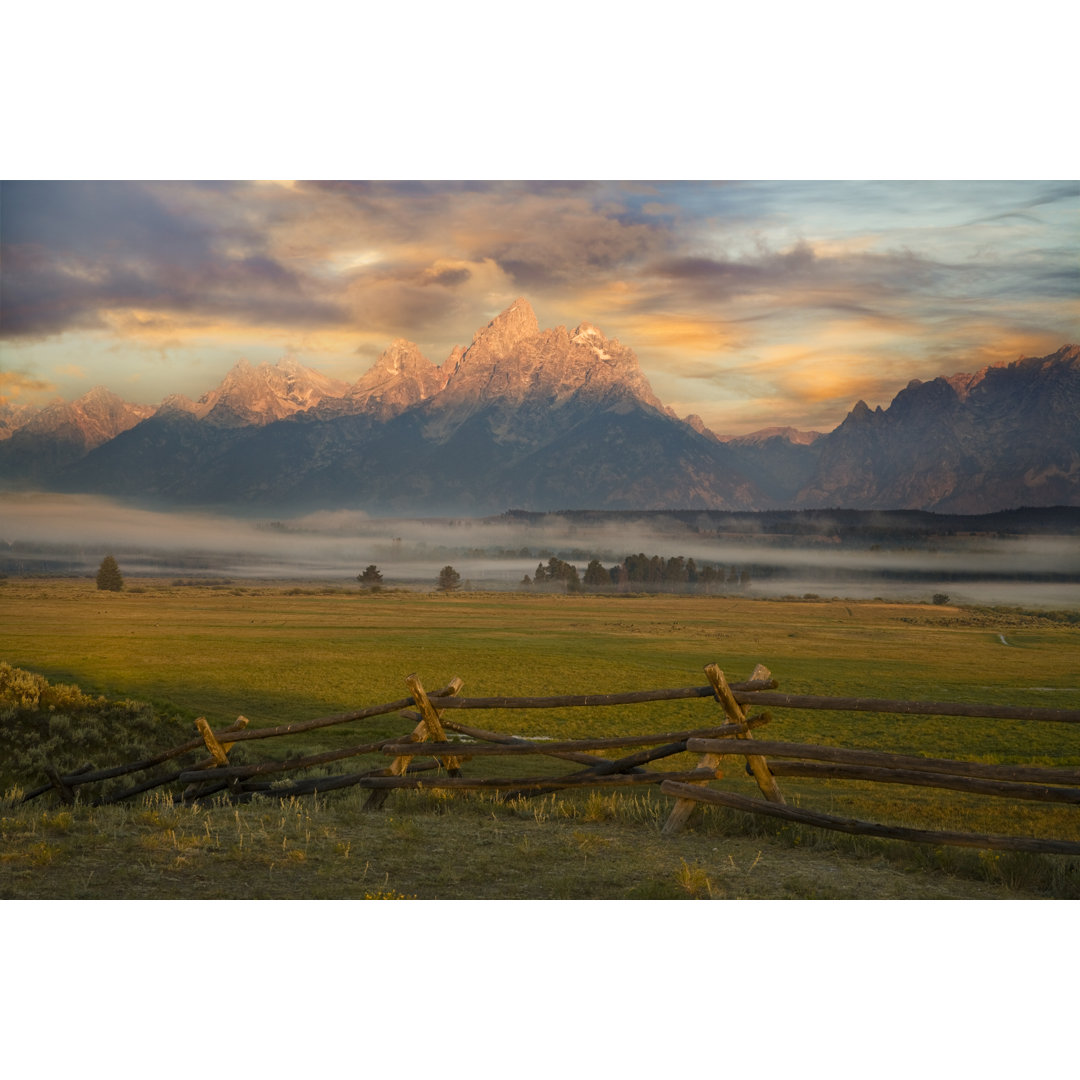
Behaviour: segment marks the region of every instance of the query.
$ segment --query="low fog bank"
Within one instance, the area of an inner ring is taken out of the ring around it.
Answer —
[[[1080,609],[1080,543],[1076,535],[903,537],[872,543],[828,532],[796,537],[757,531],[726,535],[677,518],[619,516],[618,520],[512,515],[494,519],[385,519],[353,511],[322,512],[286,520],[260,522],[209,514],[144,510],[100,497],[0,493],[0,571],[7,574],[94,574],[104,554],[113,553],[128,576],[213,576],[240,579],[302,579],[351,584],[367,564],[377,565],[387,586],[432,588],[442,566],[453,565],[464,581],[477,588],[512,589],[552,557],[574,564],[582,576],[591,558],[609,569],[631,554],[695,560],[698,568],[717,567],[722,576],[709,592],[733,591],[759,596],[804,595],[924,600],[941,591],[959,602]],[[646,587],[679,592],[688,585],[664,580]]]

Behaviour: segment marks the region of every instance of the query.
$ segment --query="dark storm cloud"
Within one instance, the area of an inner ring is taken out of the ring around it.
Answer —
[[[654,281],[656,288],[639,302],[643,311],[689,298],[700,305],[748,298],[767,305],[769,310],[814,309],[889,321],[897,317],[896,305],[915,295],[925,293],[957,267],[948,267],[909,252],[818,255],[810,244],[801,241],[785,252],[760,252],[756,256],[735,259],[696,257],[672,257],[649,264],[645,272]]]
[[[312,296],[310,285],[263,250],[264,239],[238,216],[205,219],[188,208],[173,209],[162,196],[182,194],[183,185],[144,185],[134,182],[8,182],[2,187],[3,244],[2,309],[5,336],[45,336],[69,329],[101,326],[101,309],[146,308],[214,317],[240,317],[258,324],[283,321],[312,325],[339,324],[345,316],[340,306]],[[228,191],[228,186],[199,185],[203,194]]]
[[[746,263],[702,257],[687,256],[668,259],[654,265],[651,269],[656,275],[688,283],[703,283],[710,286],[735,289],[747,286],[756,287],[767,275],[762,267]]]
[[[459,267],[455,268],[430,268],[420,275],[420,284],[424,286],[440,285],[452,288],[465,283],[472,277],[472,272],[466,267]]]

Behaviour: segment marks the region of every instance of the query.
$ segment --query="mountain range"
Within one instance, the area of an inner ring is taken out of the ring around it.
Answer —
[[[151,503],[281,513],[334,507],[416,515],[485,514],[505,509],[692,509],[761,510],[787,508],[916,509],[950,513],[986,513],[1018,506],[1080,505],[1080,346],[1066,346],[1047,356],[907,385],[885,410],[857,402],[836,430],[824,434],[777,427],[725,440],[694,416],[679,419],[653,392],[632,350],[588,324],[542,330],[528,301],[520,298],[437,367],[411,342],[397,339],[355,384],[340,383],[289,359],[254,367],[242,360],[198,402],[174,394],[155,407],[130,404],[101,386],[69,404],[57,402],[37,411],[0,406],[0,484],[7,488],[98,493]]]

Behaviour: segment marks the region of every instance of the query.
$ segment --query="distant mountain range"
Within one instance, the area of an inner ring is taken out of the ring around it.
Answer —
[[[241,360],[217,387],[196,401],[174,394],[156,407],[132,405],[101,386],[71,404],[55,403],[37,411],[0,406],[0,483],[3,487],[106,494],[150,503],[281,513],[337,506],[411,515],[487,514],[506,509],[664,509],[766,510],[788,508],[915,509],[949,513],[985,513],[1021,506],[1080,505],[1080,346],[1066,346],[1051,355],[908,385],[885,410],[859,402],[831,434],[776,428],[723,440],[693,415],[681,420],[655,396],[632,351],[589,324],[541,330],[531,306],[521,298],[436,367],[409,341],[396,340],[356,384],[339,383],[290,359],[254,367]]]

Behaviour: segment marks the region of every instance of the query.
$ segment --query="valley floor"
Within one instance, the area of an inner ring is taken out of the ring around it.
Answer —
[[[74,770],[86,756],[98,767],[138,758],[156,736],[168,747],[191,737],[198,715],[218,730],[245,714],[254,728],[311,719],[405,696],[404,677],[415,670],[430,689],[460,674],[470,697],[577,694],[700,685],[703,665],[717,662],[735,682],[764,661],[786,692],[1080,708],[1080,626],[1066,613],[832,601],[772,601],[725,597],[366,593],[355,588],[175,586],[148,578],[119,593],[98,592],[91,581],[39,579],[0,582],[0,659],[16,667],[118,702],[108,723],[133,723],[130,749],[116,733],[105,738],[75,692],[63,691],[50,712],[1,701],[5,800],[0,810],[0,896],[7,898],[754,898],[1080,898],[1080,860],[853,838],[709,807],[679,837],[660,836],[671,801],[657,791],[494,801],[488,796],[395,792],[380,813],[363,813],[357,788],[323,796],[181,807],[151,793],[121,806],[59,805],[51,794],[21,805],[14,790],[39,784],[43,763]],[[768,738],[992,762],[1080,765],[1080,725],[959,718],[775,711]],[[851,817],[921,827],[1080,840],[1076,808],[867,783],[783,778],[784,795],[796,805]],[[711,698],[639,706],[483,714],[482,726],[509,733],[566,739],[684,729],[709,723],[717,713]],[[239,743],[248,762],[285,754],[321,752],[412,727],[394,715],[290,739]],[[753,788],[737,767],[725,773],[724,786]]]

